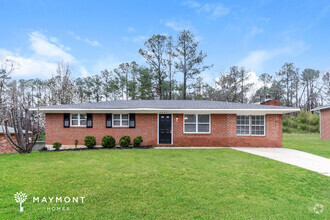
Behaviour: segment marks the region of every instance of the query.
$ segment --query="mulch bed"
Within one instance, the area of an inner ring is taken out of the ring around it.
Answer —
[[[139,147],[123,147],[107,148],[100,147],[98,148],[82,148],[68,149],[52,150],[48,150],[42,149],[38,151],[40,152],[51,152],[68,151],[81,151],[98,150],[125,150],[130,149],[128,150],[135,149],[150,149],[155,147],[153,146],[141,146]]]

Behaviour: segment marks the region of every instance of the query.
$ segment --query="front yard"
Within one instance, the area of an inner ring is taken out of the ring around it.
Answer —
[[[283,147],[288,148],[304,151],[310,153],[321,156],[326,158],[330,158],[330,140],[320,139],[320,135],[315,133],[313,134],[283,134]]]
[[[136,219],[174,218],[179,219],[194,218],[267,219],[325,219],[329,217],[329,177],[293,166],[245,153],[229,149],[209,150],[150,150],[107,150],[68,152],[37,152],[27,155],[0,155],[0,215],[2,219],[25,218],[33,219],[38,218],[76,218],[93,219],[97,218]],[[45,197],[85,197],[84,203],[49,203],[33,202],[33,197]],[[14,194],[21,191],[28,194],[27,201],[23,203],[24,212],[19,212],[19,204],[14,201]],[[51,211],[47,207],[64,207],[65,211],[61,210]]]

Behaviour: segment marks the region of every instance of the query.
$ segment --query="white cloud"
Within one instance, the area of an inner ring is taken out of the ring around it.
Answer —
[[[250,32],[248,33],[248,37],[252,37],[258,34],[261,34],[265,31],[263,29],[258,27],[254,26]]]
[[[183,2],[183,5],[190,7],[188,8],[193,8],[195,9],[197,13],[202,13],[207,14],[209,18],[214,19],[227,15],[230,12],[230,8],[224,6],[220,3],[208,3],[202,4],[196,1],[190,0]]]
[[[72,55],[64,50],[65,46],[60,44],[58,39],[54,37],[48,37],[41,33],[36,31],[35,31],[28,34],[30,43],[29,47],[32,53],[28,56],[24,56],[17,52],[13,52],[2,48],[0,48],[0,57],[11,60],[15,61],[18,65],[16,69],[12,73],[12,77],[29,78],[35,77],[42,78],[47,78],[51,76],[56,72],[57,64],[60,61],[68,62],[76,67],[80,70],[82,74],[87,74],[87,71],[83,65]]]
[[[116,56],[110,55],[109,55],[102,59],[99,59],[96,63],[92,68],[93,73],[98,73],[104,69],[111,70],[118,67],[122,62],[121,62],[114,57]]]
[[[253,71],[259,71],[263,66],[265,62],[279,56],[284,55],[293,55],[298,54],[302,52],[308,48],[304,42],[300,41],[299,41],[290,45],[280,48],[269,50],[258,50],[250,52],[248,56],[242,59],[237,65],[239,66],[243,66]]]
[[[126,41],[131,41],[136,43],[137,42],[146,41],[148,38],[148,36],[140,35],[142,36],[136,36],[130,37],[124,36],[122,39]]]
[[[196,1],[190,0],[183,2],[182,4],[189,7],[190,8],[197,8],[201,7],[201,4]]]
[[[259,79],[259,78],[256,74],[255,72],[249,72],[248,75],[248,79],[246,83],[247,84],[251,83],[253,84],[252,88],[251,86],[248,93],[247,92],[247,97],[250,99],[255,93],[255,92],[263,86],[263,84]]]
[[[169,27],[176,31],[178,31],[187,30],[191,28],[191,26],[190,22],[179,20],[181,21],[172,20],[164,22],[165,26]],[[162,24],[162,21],[161,22]]]
[[[19,64],[18,68],[14,71],[12,72],[12,76],[15,77],[30,77],[47,78],[51,76],[51,75],[55,73],[57,67],[57,63],[47,62],[49,61],[37,60],[32,58],[16,57],[6,57],[15,61]]]
[[[62,60],[68,62],[74,62],[75,58],[71,55],[55,44],[50,42],[50,40],[44,35],[39,32],[35,31],[30,33],[29,36],[30,44],[31,42],[30,48],[34,51],[35,55],[48,58],[49,59],[55,61]]]
[[[128,27],[126,30],[129,32],[134,32],[135,30],[135,28],[133,27]]]
[[[87,38],[82,38],[74,33],[73,31],[67,31],[67,33],[75,38],[76,40],[84,42],[92,46],[97,47],[102,45],[97,41],[95,40],[90,40]]]

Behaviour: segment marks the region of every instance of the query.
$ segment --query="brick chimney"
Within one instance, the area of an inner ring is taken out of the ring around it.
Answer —
[[[279,106],[280,106],[280,100],[276,99],[278,100],[267,100],[259,104],[264,105]]]

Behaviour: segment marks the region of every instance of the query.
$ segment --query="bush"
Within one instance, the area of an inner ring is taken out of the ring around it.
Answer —
[[[62,144],[59,142],[54,142],[53,145],[53,147],[55,150],[59,150],[61,148]]]
[[[112,136],[108,135],[107,135],[102,138],[102,142],[101,145],[105,148],[114,148],[116,145],[115,140]]]
[[[320,118],[318,114],[313,114],[310,112],[305,111],[301,111],[297,116],[292,115],[290,116],[283,117],[282,126],[283,124],[283,132],[286,133],[315,133],[319,132],[319,120]]]
[[[298,127],[298,131],[306,131],[307,129],[307,125],[305,124],[299,124]]]
[[[138,136],[134,138],[133,142],[133,146],[136,147],[140,147],[143,141],[143,138],[140,136]]]
[[[119,141],[119,145],[122,147],[129,147],[131,143],[131,141],[130,136],[122,136]]]
[[[289,128],[285,126],[284,125],[282,129],[283,133],[291,133],[290,128]]]
[[[77,148],[79,142],[76,138],[75,143],[75,148]]]
[[[86,136],[84,139],[84,143],[87,148],[95,148],[96,144],[96,138],[93,136]]]

